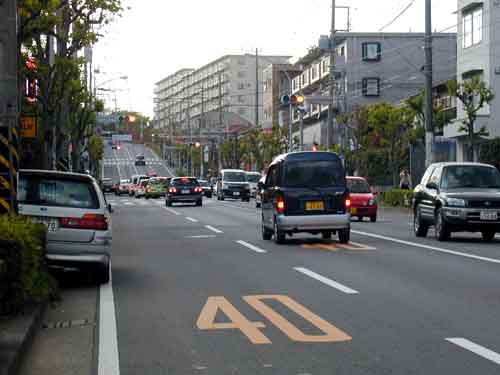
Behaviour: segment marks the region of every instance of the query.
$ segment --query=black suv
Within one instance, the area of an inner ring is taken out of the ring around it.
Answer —
[[[313,234],[322,234],[324,239],[330,239],[333,233],[338,233],[340,243],[347,243],[350,239],[350,206],[351,202],[346,184],[345,171],[341,161],[337,154],[328,152],[296,152],[282,155],[276,158],[269,166],[265,183],[259,183],[262,197],[262,238],[269,241],[273,236],[276,243],[280,244],[284,242],[286,234],[290,235],[294,233],[305,232]]]
[[[188,177],[181,177],[177,178],[172,178],[169,183],[167,192],[166,193],[166,206],[172,206],[172,203],[183,203],[190,202],[194,203],[198,206],[202,206],[203,194],[203,189],[198,182],[196,178]]]
[[[435,225],[436,238],[440,241],[445,241],[449,239],[452,232],[466,231],[471,232],[481,232],[484,240],[489,241],[493,240],[496,233],[500,231],[500,173],[494,166],[476,163],[437,163],[431,165],[425,173],[420,184],[415,188],[413,201],[414,217],[414,229],[416,236],[423,237],[427,235],[429,226]]]
[[[135,166],[145,166],[146,164],[145,158],[144,155],[137,155],[135,161]]]

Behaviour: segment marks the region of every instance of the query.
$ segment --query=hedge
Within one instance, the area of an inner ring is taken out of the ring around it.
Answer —
[[[394,189],[387,192],[382,193],[382,200],[386,206],[397,207],[403,207],[410,208],[413,196],[413,190],[408,190]]]
[[[25,304],[31,302],[42,302],[57,298],[58,294],[57,284],[54,278],[49,274],[45,256],[46,228],[43,224],[36,224],[24,217],[1,215],[0,220],[0,258],[4,264],[4,272],[0,275],[3,286],[0,290],[0,314],[15,314],[21,312]]]

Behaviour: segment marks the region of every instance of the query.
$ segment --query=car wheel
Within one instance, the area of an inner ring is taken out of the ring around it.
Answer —
[[[358,216],[357,218],[359,222],[363,221],[363,217],[362,216]]]
[[[450,239],[450,234],[451,234],[447,224],[443,216],[442,209],[438,209],[436,213],[435,222],[435,231],[436,239],[439,241],[446,241]]]
[[[426,237],[427,235],[429,226],[422,219],[421,214],[421,210],[419,206],[415,209],[414,218],[414,232],[417,237]]]
[[[110,271],[109,264],[105,265],[99,265],[96,267],[95,274],[96,282],[99,284],[107,284],[110,280]]]
[[[150,197],[146,195],[145,198],[146,199],[150,199]]]
[[[223,194],[220,196],[220,200],[223,201],[225,200],[225,198]]]
[[[196,200],[196,206],[202,206],[202,200],[198,200],[197,202]]]
[[[349,242],[350,240],[350,228],[346,228],[338,231],[339,242],[342,244],[345,244]]]
[[[322,238],[325,240],[330,240],[332,237],[332,232],[328,231],[324,232],[322,232]]]
[[[276,244],[284,244],[286,239],[286,236],[284,232],[280,230],[276,220],[274,222],[274,240]]]
[[[261,207],[261,203],[256,202],[256,208],[260,208]]]
[[[262,218],[261,227],[262,239],[268,241],[272,239],[273,234],[274,233],[265,227],[263,219]]]
[[[483,239],[485,242],[489,242],[493,241],[493,240],[495,236],[496,232],[492,230],[486,230],[481,232],[482,234]]]
[[[377,216],[375,215],[376,216],[371,216],[370,219],[371,222],[373,223],[377,221]]]
[[[166,206],[168,207],[172,206],[172,203],[168,200],[166,200]]]

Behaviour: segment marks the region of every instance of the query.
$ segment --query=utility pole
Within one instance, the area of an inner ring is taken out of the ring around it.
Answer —
[[[299,109],[300,121],[300,145],[299,149],[300,151],[304,151],[304,111],[301,109]]]
[[[334,118],[334,107],[335,101],[334,96],[335,74],[334,76],[335,64],[335,40],[334,40],[336,32],[335,20],[336,8],[336,0],[332,0],[332,10],[331,29],[329,41],[330,64],[329,87],[329,95],[331,99],[328,109],[328,119],[326,141],[326,145],[328,150],[330,150],[332,146],[333,140]]]
[[[426,168],[433,162],[433,150],[432,150],[434,138],[433,109],[433,99],[432,97],[433,81],[432,36],[432,19],[431,0],[426,0],[425,3],[425,76],[425,137]]]
[[[255,76],[256,74],[255,81],[255,126],[259,126],[259,62],[258,49],[256,49],[256,60],[255,65],[256,63],[256,67]]]
[[[205,110],[204,95],[204,87],[202,83],[201,98],[201,115],[199,125],[199,138],[201,143],[202,133],[202,129],[204,125]],[[200,161],[200,177],[202,180],[203,176],[203,152],[201,146],[200,147],[200,152],[201,156]]]
[[[219,94],[219,119],[220,127],[221,131],[224,126],[223,115],[223,108],[222,85],[222,74],[220,71],[218,76],[219,82],[218,81],[219,87],[218,86]],[[222,169],[221,152],[222,136],[219,135],[217,138],[218,143],[216,147],[217,155],[218,166],[218,170]],[[225,137],[226,139],[228,134],[229,128],[229,122],[227,122],[225,128]]]

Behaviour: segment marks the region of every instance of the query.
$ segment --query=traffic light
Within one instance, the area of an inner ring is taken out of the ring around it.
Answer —
[[[195,148],[200,148],[201,147],[201,143],[199,142],[197,142],[194,144]]]
[[[134,123],[136,120],[136,116],[132,115],[128,115],[126,118],[126,121],[129,123]]]
[[[296,106],[300,106],[304,105],[305,101],[305,97],[302,95],[294,95],[288,96],[290,95],[285,95],[280,98],[281,105],[286,106],[290,106],[288,105]]]

